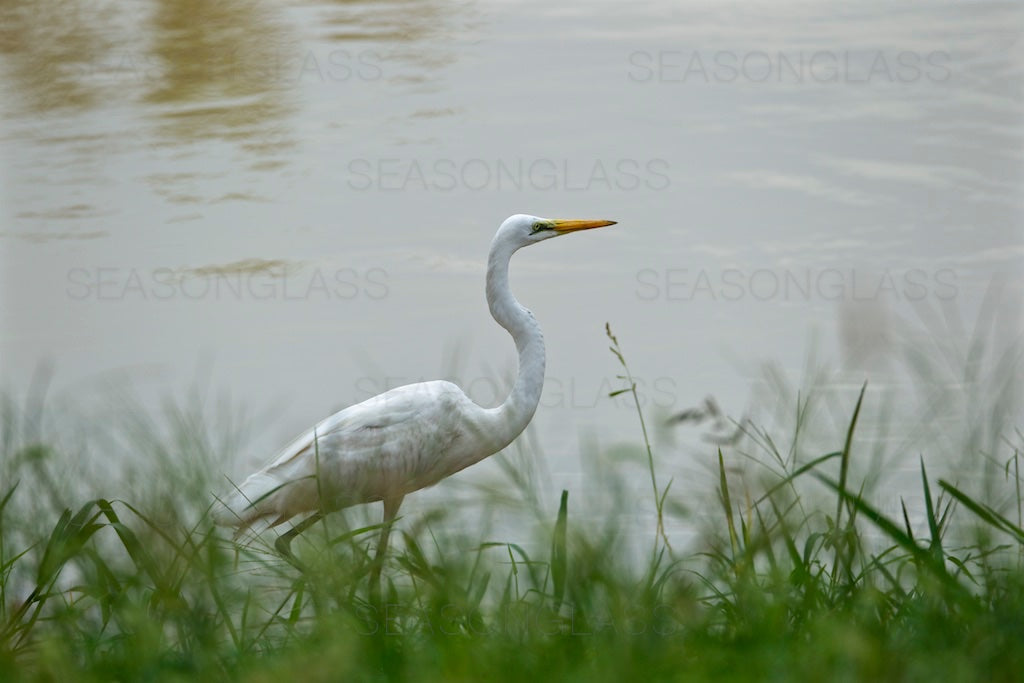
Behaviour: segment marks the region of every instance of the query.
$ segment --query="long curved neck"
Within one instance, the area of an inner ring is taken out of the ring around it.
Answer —
[[[545,370],[545,349],[542,332],[532,313],[521,305],[511,293],[508,275],[509,260],[518,247],[497,236],[492,244],[488,263],[486,281],[486,294],[492,316],[513,337],[518,353],[518,374],[511,392],[502,405],[488,411],[490,436],[497,445],[496,451],[503,448],[513,441],[526,427],[532,418],[538,405],[543,387]]]

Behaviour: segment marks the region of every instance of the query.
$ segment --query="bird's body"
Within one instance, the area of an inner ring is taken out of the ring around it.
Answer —
[[[517,249],[565,232],[611,225],[610,221],[559,221],[516,214],[504,222],[492,242],[487,272],[487,298],[493,318],[513,336],[519,356],[518,375],[509,397],[497,408],[483,408],[468,398],[458,386],[448,381],[432,381],[398,387],[334,414],[291,443],[275,460],[249,477],[223,501],[224,507],[215,512],[216,522],[244,529],[263,518],[277,525],[305,512],[323,513],[362,503],[384,501],[385,522],[389,522],[406,494],[434,484],[504,448],[523,431],[534,414],[543,388],[545,357],[543,338],[535,317],[512,297],[508,281],[508,263]]]
[[[248,478],[238,490],[232,508],[239,507],[238,523],[248,524],[261,517],[273,516],[276,523],[316,509],[335,510],[357,504],[402,497],[408,493],[429,486],[475,462],[477,455],[490,448],[464,438],[464,434],[478,433],[485,437],[483,426],[473,419],[478,416],[475,406],[459,387],[449,382],[433,381],[399,387],[347,408],[325,419],[290,444],[276,460]]]

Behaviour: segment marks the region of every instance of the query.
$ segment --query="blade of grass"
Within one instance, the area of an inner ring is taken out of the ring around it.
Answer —
[[[720,497],[726,516],[733,562],[735,563],[739,548],[738,538],[735,525],[728,484],[724,465],[724,461],[721,449],[719,449],[718,454],[720,481]]]
[[[554,604],[554,610],[557,612],[561,605],[565,589],[567,569],[567,508],[569,491],[562,490],[559,510],[553,534],[551,554],[551,571],[553,584]]]
[[[819,480],[838,494],[843,501],[859,511],[886,535],[906,551],[924,568],[955,596],[964,601],[970,601],[970,596],[963,587],[946,570],[944,564],[931,553],[919,546],[893,522],[859,496],[852,495],[836,482],[820,474],[815,474]]]
[[[1018,543],[1024,544],[1024,530],[1014,524],[987,505],[975,501],[957,488],[944,480],[940,479],[938,484],[955,499],[988,524],[1013,536]]]
[[[846,488],[853,437],[866,389],[867,383],[865,382],[862,387],[855,406],[854,412],[847,430],[846,438],[843,449],[841,453],[838,487],[845,492]],[[841,517],[843,502],[843,497],[841,496],[837,499],[835,519],[835,525],[837,529],[841,526]]]
[[[936,519],[931,493],[927,477],[925,465],[922,457],[920,461],[923,491],[926,510],[926,516],[929,528],[930,539],[929,549],[939,562],[945,556],[942,547],[939,525]]]

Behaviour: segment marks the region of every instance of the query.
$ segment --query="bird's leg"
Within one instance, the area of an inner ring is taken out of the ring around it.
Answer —
[[[380,605],[380,579],[383,562],[393,521],[405,496],[400,495],[394,498],[384,498],[383,503],[384,509],[383,522],[380,535],[371,569],[369,581],[370,604]]]
[[[275,542],[275,547],[278,552],[284,559],[304,573],[305,569],[291,551],[291,542],[298,535],[323,518],[323,512],[317,511],[308,517],[288,531],[277,538]]]

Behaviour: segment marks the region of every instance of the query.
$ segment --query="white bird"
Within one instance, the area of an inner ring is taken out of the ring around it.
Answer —
[[[545,348],[541,330],[533,314],[517,302],[509,287],[508,268],[511,256],[519,249],[570,232],[613,225],[614,221],[545,219],[522,214],[509,217],[501,224],[491,244],[486,275],[486,295],[492,317],[513,337],[518,353],[518,374],[513,388],[502,405],[488,409],[475,404],[455,383],[435,381],[400,386],[329,416],[289,445],[274,461],[245,479],[213,514],[216,523],[237,528],[240,533],[259,520],[268,519],[273,527],[304,513],[315,513],[289,533],[286,541],[326,513],[357,504],[383,501],[384,518],[377,554],[378,560],[386,548],[388,532],[405,495],[433,484],[507,447],[526,427],[536,411],[543,387],[545,368]]]

